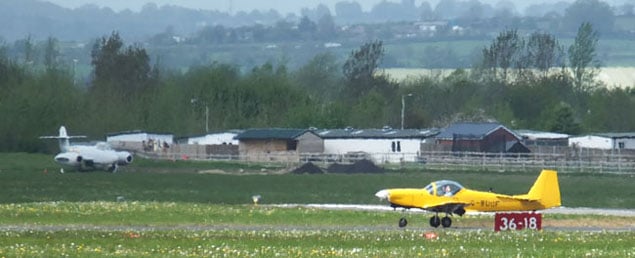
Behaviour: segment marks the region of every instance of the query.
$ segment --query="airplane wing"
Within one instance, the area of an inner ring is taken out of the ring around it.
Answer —
[[[432,203],[427,204],[422,207],[421,208],[428,211],[436,212],[453,213],[453,212],[463,208],[470,205],[470,204],[466,202],[448,201],[444,201],[442,202]]]

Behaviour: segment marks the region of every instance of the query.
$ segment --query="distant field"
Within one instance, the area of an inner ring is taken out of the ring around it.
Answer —
[[[635,67],[603,67],[597,77],[597,78],[609,87],[635,87]],[[456,69],[429,69],[407,68],[387,68],[383,70],[393,79],[399,81],[416,79],[423,76],[447,76]]]

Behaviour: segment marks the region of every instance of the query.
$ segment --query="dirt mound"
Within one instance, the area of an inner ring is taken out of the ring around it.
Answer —
[[[301,166],[291,171],[291,173],[296,174],[323,174],[324,172],[321,168],[315,165],[311,162],[307,162]]]
[[[341,164],[337,163],[333,163],[327,168],[327,172],[332,173],[351,173],[352,165]]]
[[[350,165],[334,163],[327,168],[328,173],[344,173],[348,174],[359,173],[380,173],[384,172],[383,168],[375,165],[371,160],[364,159],[354,162],[356,163]]]
[[[359,173],[380,173],[384,172],[383,168],[380,167],[376,165],[371,161],[366,159],[363,159],[358,161],[353,164],[354,169],[353,170],[358,172]]]

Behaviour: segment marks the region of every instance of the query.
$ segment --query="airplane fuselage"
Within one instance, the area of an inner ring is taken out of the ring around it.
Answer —
[[[384,189],[377,192],[375,196],[388,201],[392,207],[417,208],[438,213],[445,213],[446,217],[440,219],[436,214],[429,223],[434,227],[441,225],[448,228],[451,224],[451,220],[447,216],[453,214],[463,215],[467,211],[493,212],[506,211],[533,211],[557,207],[561,205],[559,185],[556,170],[543,170],[527,194],[517,195],[508,195],[482,191],[478,191],[465,188],[456,182],[448,180],[435,181],[423,188],[404,188]],[[406,226],[405,218],[401,219],[400,226]]]
[[[67,168],[76,169],[80,171],[98,169],[109,170],[107,171],[116,172],[118,166],[131,163],[133,160],[131,153],[124,151],[116,151],[110,148],[107,143],[102,142],[92,146],[82,145],[70,145],[70,139],[75,138],[85,138],[85,136],[69,136],[64,126],[59,127],[59,136],[41,136],[40,139],[58,139],[59,141],[60,152],[54,158],[55,162]]]
[[[66,152],[59,153],[54,158],[57,163],[67,168],[76,169],[81,171],[97,169],[106,170],[114,170],[119,165],[124,165],[132,162],[132,156],[127,152],[123,151],[105,150],[99,149],[93,146],[69,146]]]
[[[481,211],[488,212],[507,211],[530,210],[541,210],[547,208],[539,202],[535,201],[522,200],[514,197],[516,196],[499,194],[488,192],[476,191],[468,189],[463,189],[462,191],[458,192],[454,198],[458,200],[463,200],[470,203],[464,207],[468,211]]]

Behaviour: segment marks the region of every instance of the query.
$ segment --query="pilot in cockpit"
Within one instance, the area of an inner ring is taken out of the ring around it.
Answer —
[[[450,185],[446,185],[444,188],[444,196],[451,196],[453,195]]]

